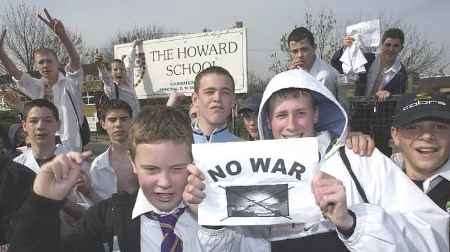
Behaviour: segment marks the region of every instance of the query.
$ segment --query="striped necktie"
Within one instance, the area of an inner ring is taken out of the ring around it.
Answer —
[[[153,220],[159,221],[162,233],[163,233],[163,240],[161,244],[161,252],[183,252],[183,243],[181,239],[174,233],[174,229],[177,221],[179,217],[184,213],[185,208],[178,208],[173,214],[163,215],[158,214],[153,211],[145,214],[145,216]]]

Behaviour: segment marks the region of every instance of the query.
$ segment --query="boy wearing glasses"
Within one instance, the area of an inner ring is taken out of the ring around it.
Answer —
[[[395,144],[399,149],[403,159],[402,167],[409,178],[439,206],[446,211],[447,203],[450,199],[450,164],[449,160],[450,152],[450,101],[445,96],[438,94],[409,94],[403,96],[397,105],[397,110],[391,130],[391,134]]]

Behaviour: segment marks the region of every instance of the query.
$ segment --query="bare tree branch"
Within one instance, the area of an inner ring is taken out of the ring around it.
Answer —
[[[111,61],[114,56],[114,46],[118,44],[129,43],[137,39],[144,40],[149,40],[162,38],[176,35],[179,33],[173,32],[168,32],[165,28],[161,26],[149,25],[145,25],[143,26],[137,26],[127,31],[119,31],[115,34],[114,34],[106,48],[101,48],[100,52],[105,60],[106,61]]]
[[[382,13],[379,18],[382,22],[382,30],[393,27],[397,27],[403,30],[405,34],[405,40],[404,47],[400,55],[402,62],[411,76],[441,74],[450,63],[448,59],[448,48],[442,44],[438,44],[427,39],[425,34],[418,31],[417,27],[411,24],[406,23],[397,18],[390,17]],[[338,25],[334,14],[331,10],[323,9],[316,14],[309,10],[305,11],[305,21],[303,26],[309,29],[314,35],[317,46],[317,55],[326,61],[330,60],[333,54],[338,48],[342,36],[338,36]],[[277,73],[287,70],[287,66],[289,58],[287,42],[288,33],[283,33],[280,39],[280,52],[273,52],[270,56],[272,60],[272,64],[269,68],[270,71]],[[346,25],[358,22],[354,20],[345,22]]]

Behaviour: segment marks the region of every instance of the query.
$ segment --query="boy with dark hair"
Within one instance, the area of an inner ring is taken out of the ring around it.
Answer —
[[[382,37],[381,46],[377,54],[371,53],[364,53],[367,62],[364,66],[366,72],[358,74],[358,79],[356,83],[355,96],[375,96],[379,101],[383,101],[394,94],[401,94],[406,91],[407,81],[408,79],[406,70],[403,64],[401,63],[399,54],[403,48],[404,40],[404,35],[403,31],[397,28],[390,28],[384,32]],[[333,56],[330,64],[341,73],[343,73],[341,58],[346,47],[350,47],[353,43],[353,39],[349,36],[345,36],[343,41],[344,47],[338,50]]]
[[[33,78],[27,73],[20,71],[7,55],[4,46],[4,39],[7,34],[5,29],[0,37],[0,60],[8,71],[16,81],[19,89],[26,95],[32,99],[43,98],[53,102],[60,109],[58,111],[61,124],[57,131],[62,143],[70,150],[81,150],[82,144],[79,125],[82,125],[83,113],[80,87],[83,77],[80,58],[61,21],[51,17],[47,10],[43,9],[47,18],[37,15],[49,28],[53,30],[67,51],[70,59],[65,69],[66,75],[64,76],[58,69],[59,63],[55,52],[48,48],[37,49],[34,53],[34,63],[41,76],[40,79]]]
[[[288,37],[288,44],[292,41],[299,41],[306,40],[311,46],[316,47],[315,40],[313,35],[307,28],[303,27],[298,27],[291,31],[291,32]]]
[[[195,79],[194,86],[194,91],[192,94],[192,106],[197,109],[197,118],[192,122],[193,128],[194,143],[226,142],[231,141],[236,141],[241,140],[227,129],[227,121],[231,115],[235,100],[234,90],[235,90],[234,80],[230,73],[225,69],[219,66],[211,66],[198,73]]]
[[[10,251],[66,251],[159,251],[163,252],[176,251],[192,252],[203,251],[237,251],[240,241],[236,233],[226,228],[219,230],[211,230],[198,226],[195,216],[196,208],[187,207],[182,201],[182,194],[187,182],[188,170],[193,160],[191,151],[192,139],[192,131],[189,118],[185,112],[166,106],[143,110],[133,122],[130,132],[129,148],[134,172],[138,176],[139,186],[137,194],[119,193],[89,209],[76,230],[68,237],[59,237],[57,212],[66,196],[75,183],[80,173],[82,163],[87,157],[86,153],[71,153],[59,156],[45,165],[35,180],[32,195],[22,207],[11,242]],[[47,232],[38,232],[44,228]]]
[[[57,155],[69,152],[63,144],[57,144],[55,135],[60,123],[58,115],[58,110],[54,104],[45,99],[36,99],[25,104],[24,109],[24,116],[23,127],[30,145],[22,154],[13,159],[15,162],[27,167],[36,174],[40,172],[43,164],[50,161]],[[78,196],[83,193],[87,194],[89,190],[89,183],[83,172],[84,177],[80,178],[65,205],[63,211],[61,211],[61,218],[63,222],[61,230],[64,233],[70,225],[83,214],[85,209],[82,205],[91,203],[89,199],[84,198],[84,196],[80,199]]]
[[[128,114],[131,119],[133,112],[129,104],[122,100],[118,99],[111,99],[104,105],[105,113],[102,115],[101,120],[105,120],[107,113],[108,112],[114,110],[122,110]]]
[[[404,34],[402,30],[398,28],[391,28],[387,30],[383,33],[382,40],[382,42],[386,41],[389,38],[395,39],[399,39],[400,41],[401,48],[403,48],[404,42]]]
[[[95,158],[91,165],[90,172],[89,170],[92,185],[93,197],[98,200],[110,198],[112,194],[122,191],[133,193],[137,187],[137,182],[136,177],[133,173],[132,165],[131,161],[128,157],[128,134],[132,119],[132,111],[130,106],[124,101],[116,99],[112,99],[107,101],[104,105],[101,120],[101,125],[108,135],[110,144],[106,151]]]
[[[316,54],[316,46],[313,34],[305,27],[297,27],[289,35],[287,40],[291,60],[288,66],[289,69],[302,69],[313,76],[330,90],[335,97],[339,100],[339,97],[337,83],[337,71],[328,64],[320,59]]]
[[[24,109],[24,119],[22,123],[22,126],[27,136],[27,140],[29,141],[30,145],[22,154],[13,159],[14,161],[26,166],[36,173],[38,173],[41,165],[50,160],[56,155],[67,152],[69,151],[64,144],[56,144],[56,133],[60,126],[59,115],[58,110],[54,104],[45,99],[35,99],[25,104]]]
[[[142,44],[142,40],[134,40],[132,46],[132,48],[129,54],[121,59],[113,59],[110,65],[112,72],[108,72],[103,62],[103,58],[101,55],[97,55],[95,60],[98,68],[100,81],[102,79],[104,86],[104,92],[109,99],[119,99],[125,101],[131,108],[133,112],[132,114],[134,118],[140,111],[139,101],[138,101],[134,87],[135,83],[134,76],[134,71],[136,55],[136,48]],[[103,112],[104,108],[100,107],[100,111]],[[105,105],[101,103],[100,106]]]

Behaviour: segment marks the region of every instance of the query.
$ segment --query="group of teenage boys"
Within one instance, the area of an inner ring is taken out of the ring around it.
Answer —
[[[27,105],[24,125],[32,147],[16,159],[36,172],[31,194],[24,203],[16,206],[16,212],[11,221],[14,227],[9,237],[9,251],[298,251],[447,251],[449,247],[449,215],[443,210],[450,199],[448,191],[450,140],[450,103],[445,97],[438,95],[405,95],[399,104],[392,130],[393,142],[398,145],[404,159],[402,170],[373,146],[373,141],[365,135],[348,133],[348,116],[336,98],[333,86],[326,81],[329,76],[320,70],[312,71],[319,61],[314,52],[316,44],[309,38],[289,41],[289,46],[296,55],[292,61],[292,69],[274,76],[267,86],[256,114],[258,133],[255,139],[273,139],[315,137],[319,143],[321,162],[320,170],[312,182],[312,193],[325,218],[314,230],[308,230],[300,225],[259,226],[250,228],[199,226],[196,221],[198,204],[206,197],[215,197],[204,193],[204,176],[193,163],[192,144],[241,141],[228,130],[227,123],[235,100],[233,76],[225,69],[217,66],[204,69],[195,78],[192,105],[197,115],[193,120],[182,110],[172,107],[145,108],[138,113],[126,99],[122,100],[120,95],[107,101],[101,115],[101,124],[108,134],[111,144],[105,152],[96,158],[89,170],[85,168],[91,153],[58,151],[65,146],[64,134],[60,135],[62,145],[56,144],[55,134],[68,119],[68,108],[77,111],[77,106],[69,106],[69,101],[55,98],[58,92],[75,92],[80,83],[61,75],[51,64],[58,61],[50,51],[44,54],[41,82],[30,82],[23,87],[37,90],[33,101]],[[68,197],[79,192],[87,197],[87,208],[79,215],[75,224],[66,232],[61,232],[61,210],[70,210]],[[372,92],[384,98],[383,87],[389,87],[388,78],[382,73],[382,78],[372,83]],[[64,40],[62,23],[46,13],[49,26]],[[120,82],[126,75],[116,75],[113,92],[120,93]],[[27,78],[26,74],[13,72],[16,79]],[[68,70],[78,70],[76,63],[71,60]],[[0,46],[0,59],[4,62],[5,51]],[[311,55],[301,53],[313,49]],[[8,71],[14,69],[6,63]],[[42,59],[36,53],[35,60]],[[70,54],[70,45],[65,45]]]

